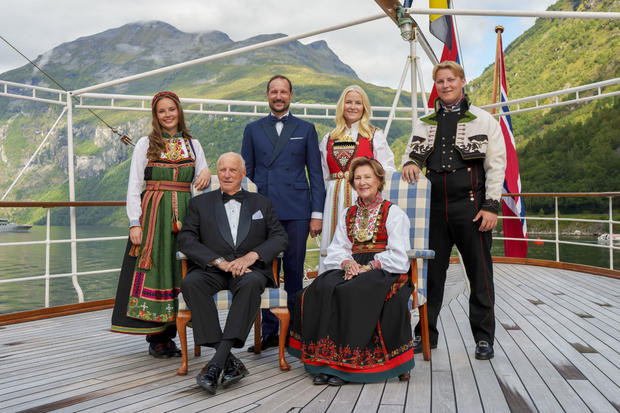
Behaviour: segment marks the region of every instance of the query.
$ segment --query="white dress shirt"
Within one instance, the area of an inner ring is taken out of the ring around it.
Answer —
[[[233,241],[236,246],[237,242],[237,235],[240,215],[241,203],[233,199],[232,199],[225,203],[224,202],[224,206],[228,220],[230,230],[232,235]]]
[[[275,126],[278,136],[280,136],[284,126],[284,122],[280,121],[275,122]],[[272,113],[270,114],[273,116],[279,119],[285,116],[288,116],[290,112],[291,111],[287,111],[285,114],[279,117]]]
[[[389,209],[386,221],[386,228],[388,236],[388,243],[385,251],[375,254],[374,259],[380,261],[382,269],[390,273],[400,274],[405,273],[409,270],[409,260],[406,252],[410,249],[410,222],[405,212],[396,205],[392,204]],[[352,243],[347,234],[346,219],[348,208],[342,211],[338,221],[333,240],[327,249],[327,255],[324,261],[324,270],[341,269],[342,262],[346,260],[353,260],[352,251]]]
[[[145,169],[148,162],[146,155],[149,145],[149,141],[148,137],[143,137],[138,140],[134,149],[131,161],[126,202],[126,210],[130,226],[140,226],[140,219],[142,211],[140,195],[145,185],[144,174]],[[192,139],[192,144],[196,155],[194,178],[199,175],[202,170],[208,167],[203,150],[198,140]],[[188,152],[183,141],[183,152],[186,156]]]

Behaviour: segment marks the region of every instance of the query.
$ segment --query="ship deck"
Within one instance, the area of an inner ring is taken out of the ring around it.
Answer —
[[[180,359],[157,360],[149,356],[142,337],[108,333],[111,310],[103,310],[0,327],[0,366],[0,411],[124,411],[303,412],[482,412],[571,411],[618,412],[620,408],[620,280],[565,270],[521,265],[495,264],[496,303],[496,329],[495,358],[489,361],[474,360],[474,344],[467,318],[467,291],[459,265],[452,265],[440,320],[440,342],[429,363],[423,360],[421,354],[415,356],[416,365],[409,382],[400,382],[396,379],[370,384],[349,384],[341,387],[315,386],[298,361],[289,356],[291,371],[283,372],[278,369],[276,349],[270,349],[257,356],[242,349],[234,350],[250,370],[250,376],[211,397],[196,385],[195,376],[212,355],[212,350],[204,350],[200,359],[190,355],[190,370],[186,377],[175,375]]]

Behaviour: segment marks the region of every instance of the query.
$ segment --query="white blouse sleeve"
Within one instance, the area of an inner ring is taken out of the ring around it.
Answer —
[[[327,145],[329,137],[329,133],[325,135],[320,144],[321,162],[323,177],[326,188],[330,177],[329,168],[327,162]]]
[[[381,164],[386,171],[396,172],[393,152],[391,150],[383,133],[381,130],[377,129],[374,134],[373,141],[373,153],[376,160],[381,163]]]
[[[349,240],[346,229],[346,215],[348,208],[341,212],[335,232],[332,241],[327,249],[327,255],[324,261],[324,266],[326,270],[341,269],[341,263],[346,260],[352,260],[352,242]]]
[[[195,165],[195,170],[194,177],[198,176],[203,169],[208,168],[208,166],[203,150],[199,141],[193,138],[191,141],[196,156]]]
[[[148,149],[149,143],[148,137],[142,137],[137,143],[134,149],[131,161],[126,202],[126,210],[130,226],[140,226],[141,206],[141,200],[140,196],[144,185],[144,172],[148,162],[146,154]]]
[[[405,212],[395,205],[391,205],[388,214],[386,222],[386,226],[388,237],[388,243],[386,251],[375,254],[375,259],[380,261],[382,269],[388,272],[400,274],[407,272],[410,265],[407,252],[410,248],[410,222]]]

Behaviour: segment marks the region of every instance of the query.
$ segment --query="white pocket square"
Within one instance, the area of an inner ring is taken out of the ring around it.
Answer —
[[[302,140],[305,138],[303,137],[294,137],[290,138],[290,140]]]
[[[263,216],[261,211],[259,210],[252,215],[252,220],[258,220],[263,219]]]

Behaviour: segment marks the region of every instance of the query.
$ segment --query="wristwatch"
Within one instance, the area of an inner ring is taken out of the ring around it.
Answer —
[[[224,260],[224,258],[223,257],[219,257],[214,260],[213,265],[214,267],[218,267]]]

